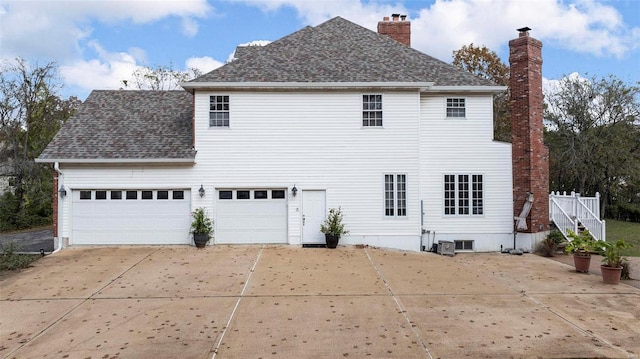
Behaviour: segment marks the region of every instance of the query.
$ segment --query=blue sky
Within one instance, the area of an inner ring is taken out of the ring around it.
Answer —
[[[517,36],[516,28],[527,26],[533,29],[530,34],[543,42],[543,75],[549,82],[576,72],[581,76],[604,76],[612,74],[629,83],[640,82],[640,0],[400,0],[230,0],[226,1],[200,0],[1,0],[0,5],[0,59],[8,61],[18,56],[39,64],[54,61],[59,65],[64,97],[75,95],[84,100],[92,89],[117,89],[140,66],[172,65],[176,71],[194,67],[206,72],[224,63],[238,44],[261,40],[273,41],[307,26],[314,26],[337,15],[375,31],[378,20],[393,13],[407,14],[412,24],[412,47],[448,62],[452,59],[452,51],[470,43],[485,45],[498,53],[504,62],[508,63],[508,41]]]

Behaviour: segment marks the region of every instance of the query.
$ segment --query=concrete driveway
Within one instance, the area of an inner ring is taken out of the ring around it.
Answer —
[[[192,247],[91,247],[67,249],[39,260],[35,266],[18,273],[0,273],[0,357],[21,358],[337,358],[586,357],[626,358],[640,356],[640,289],[625,285],[611,286],[603,284],[600,276],[575,273],[569,265],[533,255],[515,256],[503,254],[459,254],[453,257],[368,248],[340,247],[336,250],[287,246],[213,246],[200,251]]]

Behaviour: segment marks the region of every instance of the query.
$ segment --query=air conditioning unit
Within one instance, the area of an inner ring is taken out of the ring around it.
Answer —
[[[455,254],[455,243],[452,241],[445,241],[441,240],[438,242],[437,249],[437,253],[444,255],[454,256]]]

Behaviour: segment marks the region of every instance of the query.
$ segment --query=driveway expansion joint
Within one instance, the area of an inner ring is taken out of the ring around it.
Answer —
[[[367,248],[364,248],[364,251],[370,263],[373,267],[377,275],[384,285],[390,294],[394,301],[398,310],[402,315],[414,334],[417,340],[420,344],[424,350],[425,354],[431,359],[433,359],[431,352],[426,344],[425,340],[422,337],[416,328],[416,324],[410,319],[405,308],[402,304],[399,298],[396,296],[391,287],[380,271],[378,267],[373,260]]]

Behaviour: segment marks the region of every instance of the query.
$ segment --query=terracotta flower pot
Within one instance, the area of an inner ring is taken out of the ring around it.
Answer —
[[[622,267],[611,267],[603,265],[601,265],[601,270],[604,284],[612,284],[616,285],[619,284],[621,277]]]
[[[574,254],[573,259],[574,257],[574,263],[576,271],[577,272],[584,273],[588,273],[589,271],[591,257],[590,255],[586,256],[585,256]]]

